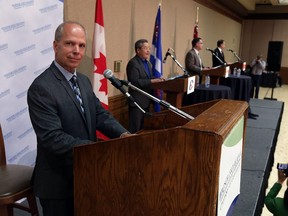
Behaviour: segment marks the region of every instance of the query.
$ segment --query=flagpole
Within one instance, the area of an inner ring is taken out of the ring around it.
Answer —
[[[150,61],[152,65],[152,71],[154,78],[159,78],[163,75],[162,64],[162,52],[161,33],[161,0],[159,2],[154,28],[152,42],[152,47],[150,57]],[[158,98],[162,98],[162,91],[159,89],[158,89],[154,91],[154,94],[157,95]],[[154,103],[154,110],[157,112],[161,110],[161,108],[158,103]]]
[[[196,38],[198,38],[198,28],[199,14],[199,7],[197,7],[196,10],[196,17],[194,29],[193,36],[194,40]]]
[[[197,7],[196,12],[196,22],[195,22],[198,26],[198,21],[199,11],[199,7]]]

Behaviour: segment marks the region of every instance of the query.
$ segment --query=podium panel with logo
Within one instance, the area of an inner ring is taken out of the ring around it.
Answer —
[[[195,120],[187,121],[169,110],[157,113],[145,120],[145,129],[138,135],[85,145],[74,148],[74,192],[75,216],[113,215],[126,216],[142,215],[157,216],[161,215],[170,216],[195,215],[217,216],[225,215],[231,210],[240,192],[240,183],[242,152],[245,134],[248,104],[242,101],[224,100],[210,102],[184,107],[182,110],[195,117]]]

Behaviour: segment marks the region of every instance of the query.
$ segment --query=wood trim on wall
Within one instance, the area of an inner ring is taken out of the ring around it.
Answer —
[[[281,67],[280,71],[279,74],[280,72],[280,76],[282,79],[282,84],[288,84],[288,67]]]
[[[128,103],[127,98],[123,95],[122,94],[120,95],[112,96],[108,98],[109,108],[109,110],[116,119],[127,129],[128,129],[129,116],[128,113],[129,112],[128,107]]]

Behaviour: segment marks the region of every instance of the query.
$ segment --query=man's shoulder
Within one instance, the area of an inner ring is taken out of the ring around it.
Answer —
[[[41,85],[45,86],[48,85],[50,86],[54,84],[56,80],[61,80],[65,79],[64,77],[54,64],[52,63],[50,66],[45,69],[44,70],[44,71],[35,78],[31,85]]]
[[[41,73],[35,78],[34,82],[41,82],[39,81],[44,80],[51,76],[50,74],[52,73],[53,69],[52,70],[53,66],[51,65],[48,67]]]
[[[130,59],[129,62],[138,62],[139,61],[139,57],[136,55]]]
[[[130,59],[127,65],[127,66],[131,65],[129,66],[133,65],[133,66],[141,64],[140,63],[140,58],[136,55]]]
[[[186,54],[187,57],[187,55],[196,54],[195,50],[193,48],[189,50]]]

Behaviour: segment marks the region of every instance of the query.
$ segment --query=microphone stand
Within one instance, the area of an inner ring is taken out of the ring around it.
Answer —
[[[136,101],[135,102],[133,98],[133,101],[131,97],[128,98],[141,110],[144,114],[148,114],[147,113]]]
[[[234,56],[236,57],[239,62],[242,62],[241,58],[235,53],[237,52],[233,52]]]
[[[227,64],[223,62],[215,53],[211,51],[212,55],[213,55],[219,60],[222,65],[223,65]]]
[[[133,102],[144,114],[148,114],[147,113],[134,99],[129,93],[124,91],[124,89],[122,90],[118,88],[131,102]],[[121,82],[122,84],[123,86],[123,82]]]
[[[171,57],[176,64],[181,68],[184,73],[185,76],[188,76],[188,72],[186,70],[175,57],[173,54],[170,54]]]
[[[194,117],[173,106],[167,102],[159,99],[155,97],[140,89],[133,85],[129,82],[125,80],[120,80],[121,83],[127,86],[132,88],[132,89],[137,91],[141,93],[158,103],[166,108],[167,108],[178,115],[188,120],[193,120],[194,118]]]
[[[240,63],[241,62],[242,62],[241,58],[239,57],[235,51],[231,50],[230,50]]]

